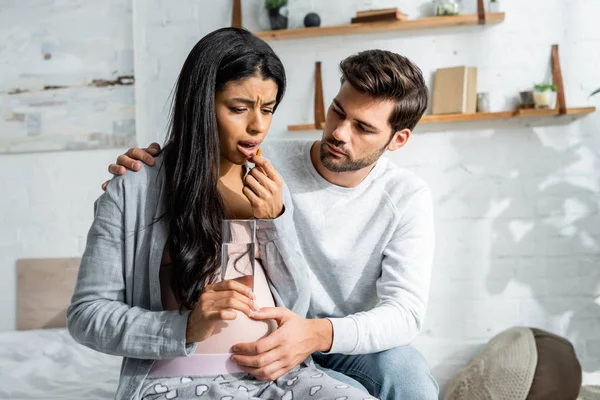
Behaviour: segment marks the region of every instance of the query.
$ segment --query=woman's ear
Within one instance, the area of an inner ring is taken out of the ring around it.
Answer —
[[[389,144],[388,143],[387,150],[390,151],[394,151],[404,146],[410,137],[411,133],[411,129],[403,129],[403,130],[395,132],[393,137]]]

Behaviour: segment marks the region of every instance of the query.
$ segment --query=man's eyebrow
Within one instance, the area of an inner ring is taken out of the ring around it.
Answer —
[[[378,131],[380,130],[371,124],[361,120],[355,119],[355,121],[364,126],[371,129]],[[343,108],[335,98],[332,103],[338,108],[344,113],[346,113],[345,112]]]
[[[333,101],[333,104],[343,112],[345,113],[344,109],[343,108],[335,98]]]

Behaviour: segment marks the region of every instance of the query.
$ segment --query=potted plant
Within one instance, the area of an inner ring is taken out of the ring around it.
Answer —
[[[434,8],[435,16],[454,16],[459,14],[461,9],[461,3],[460,5],[461,0],[434,0]]]
[[[495,13],[500,11],[499,2],[499,0],[489,0],[489,12]]]
[[[265,0],[265,7],[268,11],[270,24],[272,30],[276,30],[287,29],[288,25],[288,19],[287,15],[282,14],[282,8],[288,5],[288,0]]]
[[[556,92],[557,88],[556,85],[547,83],[540,83],[534,85],[534,100],[536,108],[555,108],[556,100]]]

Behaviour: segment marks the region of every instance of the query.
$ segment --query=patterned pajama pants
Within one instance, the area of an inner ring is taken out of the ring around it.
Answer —
[[[312,366],[304,366],[296,368],[275,381],[271,382],[259,381],[247,374],[231,374],[206,377],[147,377],[142,387],[140,397],[144,400],[159,400],[172,399],[185,400],[189,399],[204,400],[238,400],[245,399],[294,400],[306,399],[311,400],[376,400],[368,394],[332,378],[325,373]]]

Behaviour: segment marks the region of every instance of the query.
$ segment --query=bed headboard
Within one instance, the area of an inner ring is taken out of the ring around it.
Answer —
[[[17,261],[17,330],[59,328],[66,327],[66,311],[70,303],[76,281],[80,258],[57,258],[53,259],[21,259]]]

